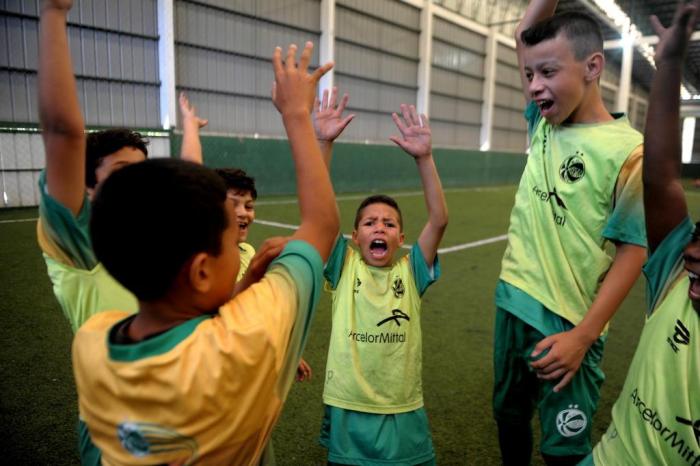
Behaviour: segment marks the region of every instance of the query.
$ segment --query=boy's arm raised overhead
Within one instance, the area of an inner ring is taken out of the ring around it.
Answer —
[[[301,55],[298,67],[296,63],[296,45],[290,45],[283,63],[281,47],[276,48],[273,57],[273,65],[275,77],[272,93],[273,103],[282,116],[284,126],[288,136],[295,168],[301,219],[301,225],[292,238],[306,241],[317,249],[323,261],[327,260],[339,230],[339,215],[328,171],[323,161],[320,149],[315,137],[311,116],[317,85],[320,77],[333,67],[331,62],[317,68],[313,73],[309,73],[308,69],[314,44],[307,42]]]
[[[326,88],[323,92],[322,101],[316,98],[314,103],[313,122],[315,132],[323,157],[324,162],[329,170],[332,156],[332,150],[334,141],[340,135],[356,115],[352,114],[343,117],[343,112],[347,104],[349,97],[346,92],[339,103],[336,107],[337,97],[337,87],[333,87],[329,101],[329,93]]]
[[[521,33],[537,23],[554,15],[559,0],[531,0],[523,16],[514,33],[514,37],[516,42],[516,48],[523,92],[527,103],[532,100],[529,91],[529,79],[524,67],[523,51],[524,47],[521,37]]]
[[[180,155],[181,159],[196,163],[203,164],[203,157],[199,131],[200,129],[208,124],[208,120],[199,117],[196,109],[189,101],[184,92],[180,92],[179,103],[181,113],[183,134]]]
[[[38,72],[39,90],[39,114],[46,155],[46,171],[47,187],[50,195],[66,207],[75,215],[79,213],[85,197],[85,155],[86,141],[83,118],[81,113],[71,61],[66,28],[68,12],[72,6],[72,0],[45,0],[41,5],[39,40],[39,68]]]
[[[680,89],[683,64],[689,38],[697,21],[700,1],[689,3],[680,2],[670,28],[664,28],[656,16],[651,16],[651,23],[659,37],[659,42],[656,47],[655,60],[657,68],[651,89],[644,138],[644,156],[643,169],[644,201],[648,246],[651,253],[674,228],[689,215],[682,185],[680,180],[681,168],[681,150],[679,116]]]
[[[401,109],[403,120],[394,112],[392,117],[400,132],[402,137],[393,136],[389,138],[406,152],[414,158],[421,178],[428,214],[428,219],[418,239],[419,246],[427,264],[433,265],[438,247],[442,238],[448,222],[448,212],[443,190],[432,155],[431,132],[428,119],[425,114],[418,115],[415,106],[402,104]]]

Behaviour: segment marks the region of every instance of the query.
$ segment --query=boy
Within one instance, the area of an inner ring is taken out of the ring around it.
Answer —
[[[700,346],[697,341],[700,333],[700,224],[693,225],[689,218],[680,173],[681,150],[679,120],[680,88],[684,57],[688,41],[696,23],[700,2],[696,0],[690,4],[680,3],[671,27],[664,29],[655,16],[651,21],[660,39],[656,49],[656,75],[652,85],[645,135],[644,180],[644,200],[648,245],[650,256],[644,268],[648,283],[648,317],[621,393],[613,408],[611,426],[583,464],[608,465],[700,465]]]
[[[389,138],[415,159],[422,181],[429,218],[421,234],[408,255],[397,259],[396,254],[404,241],[401,212],[395,200],[386,195],[373,195],[363,201],[356,212],[352,241],[359,250],[352,249],[343,235],[339,236],[324,271],[332,296],[332,325],[323,398],[325,409],[320,441],[328,450],[328,464],[402,465],[436,464],[427,416],[423,406],[421,364],[422,346],[420,323],[421,296],[441,273],[436,251],[448,222],[447,206],[431,152],[431,134],[426,115],[419,117],[414,106],[401,105],[403,120],[394,113],[393,118],[402,136]],[[325,159],[329,166],[333,142],[354,116],[341,117],[347,100],[347,94],[336,109],[336,92],[334,88],[329,104],[327,91],[315,115],[317,138],[321,140]]]
[[[610,115],[604,107],[598,82],[605,65],[602,36],[596,21],[583,13],[570,13],[553,16],[557,0],[532,0],[516,32],[517,52],[527,106],[530,152],[511,214],[508,242],[495,295],[496,304],[494,362],[494,414],[498,427],[503,464],[529,464],[532,447],[531,417],[537,405],[543,430],[540,450],[547,464],[574,464],[591,451],[590,436],[592,420],[604,376],[599,367],[607,324],[639,275],[645,257],[641,176],[642,138],[622,115]],[[608,241],[616,245],[614,258],[605,251]]]
[[[257,195],[254,179],[246,174],[245,170],[230,168],[223,168],[215,170],[223,179],[227,187],[228,195],[234,200],[239,228],[239,249],[241,266],[236,280],[240,281],[244,275],[255,253],[254,247],[246,241],[250,226],[253,222],[255,217],[255,210],[254,205]],[[208,120],[199,117],[195,107],[191,104],[183,91],[179,98],[182,119],[183,133],[181,152],[181,159],[203,164],[203,157],[199,130],[207,124]]]
[[[102,310],[116,308],[135,311],[137,307],[136,298],[111,277],[95,257],[89,236],[90,202],[96,190],[114,171],[133,163],[144,161],[148,154],[146,140],[138,133],[125,129],[113,129],[90,133],[86,138],[71,62],[66,31],[66,16],[72,5],[71,0],[45,0],[42,5],[40,20],[39,78],[39,97],[40,119],[46,156],[46,168],[40,177],[39,186],[41,196],[37,229],[38,242],[42,250],[55,295],[74,333],[89,317]]]
[[[314,136],[310,115],[317,80],[333,65],[323,65],[311,74],[307,72],[313,48],[308,42],[296,67],[296,46],[290,45],[284,64],[278,47],[273,57],[276,85],[272,100],[282,116],[291,146],[297,178],[301,224],[286,247],[283,242],[267,243],[252,263],[250,271],[263,271],[272,258],[279,256],[259,280],[229,302],[239,265],[237,241],[238,225],[233,204],[219,175],[203,166],[177,160],[158,160],[130,166],[114,174],[102,187],[95,202],[91,230],[95,252],[107,269],[139,299],[139,312],[134,315],[117,310],[98,313],[77,332],[73,347],[73,360],[81,414],[106,464],[259,464],[294,375],[320,289],[322,264],[329,254],[338,231],[338,214],[330,181]]]

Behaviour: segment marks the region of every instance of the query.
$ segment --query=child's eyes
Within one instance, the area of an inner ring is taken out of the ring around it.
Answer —
[[[533,74],[529,72],[527,73],[526,74],[526,78],[528,82],[532,81],[533,75]]]
[[[553,75],[555,72],[555,70],[551,69],[544,69],[542,72],[542,74],[546,77]]]

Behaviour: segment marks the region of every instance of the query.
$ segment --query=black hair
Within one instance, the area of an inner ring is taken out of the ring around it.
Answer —
[[[547,40],[554,39],[559,33],[563,33],[570,43],[576,60],[580,61],[597,52],[603,52],[603,36],[599,25],[594,18],[587,14],[579,12],[568,12],[558,14],[537,23],[521,33],[521,40],[525,46],[533,46]]]
[[[257,199],[257,192],[255,186],[255,180],[247,174],[244,170],[237,168],[220,168],[215,170],[216,172],[224,181],[228,190],[240,193],[244,193],[249,192],[254,200]]]
[[[222,234],[229,225],[225,205],[227,191],[224,183],[214,171],[201,165],[176,159],[155,159],[127,166],[115,172],[102,184],[92,204],[90,231],[93,249],[98,260],[102,262],[110,274],[140,300],[147,301],[161,298],[169,291],[181,269],[193,255],[204,251],[218,257],[221,251]]]
[[[147,158],[148,154],[147,146],[150,142],[139,133],[125,128],[114,128],[90,133],[87,135],[86,146],[86,165],[85,182],[87,187],[94,188],[97,182],[95,173],[104,158],[120,150],[125,147],[131,147],[142,151]]]
[[[356,212],[354,223],[354,229],[357,229],[361,218],[362,212],[364,208],[370,205],[379,203],[388,205],[396,210],[398,214],[398,220],[400,229],[402,229],[403,224],[402,221],[402,214],[397,202],[391,197],[383,194],[375,194],[377,195],[372,195],[364,199],[360,204]]]

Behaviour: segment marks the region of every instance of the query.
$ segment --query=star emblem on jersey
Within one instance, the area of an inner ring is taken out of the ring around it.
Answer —
[[[578,181],[584,177],[585,173],[585,164],[581,152],[577,151],[575,154],[570,156],[562,162],[559,171],[560,176],[563,181],[570,184]]]
[[[673,337],[668,337],[667,341],[676,354],[679,350],[679,345],[683,345],[688,346],[690,342],[690,332],[681,320],[677,319],[674,331]]]
[[[587,418],[584,412],[578,409],[578,405],[569,405],[568,409],[565,409],[559,412],[556,417],[556,427],[560,434],[565,437],[573,437],[583,432],[587,425]]]
[[[358,278],[356,278],[355,285],[353,289],[353,293],[359,293],[359,289],[362,283],[360,279]]]
[[[397,276],[394,280],[392,287],[393,292],[395,297],[399,299],[402,298],[405,293],[405,290],[403,282],[401,278]]]

